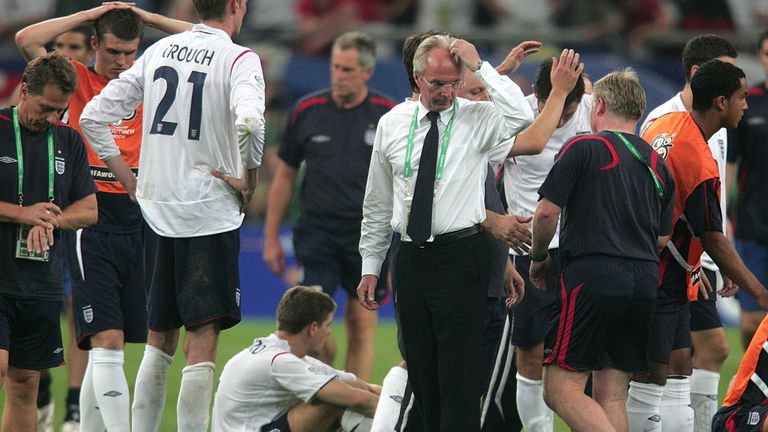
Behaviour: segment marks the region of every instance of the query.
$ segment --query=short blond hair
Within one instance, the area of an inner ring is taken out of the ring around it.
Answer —
[[[455,37],[443,34],[435,34],[424,39],[419,45],[415,52],[413,60],[413,69],[418,75],[423,75],[428,55],[434,48],[444,48],[448,50],[453,42],[457,40]],[[454,60],[456,63],[461,65],[463,75],[464,69],[463,63]]]
[[[646,108],[646,95],[644,90],[640,83],[637,73],[631,68],[626,68],[622,71],[615,71],[610,73],[594,83],[593,90],[593,100],[603,99],[607,108],[611,113],[629,120],[637,121],[642,117]]]

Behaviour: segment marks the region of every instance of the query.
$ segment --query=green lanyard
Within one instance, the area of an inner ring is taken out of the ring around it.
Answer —
[[[648,170],[654,182],[656,188],[657,194],[661,199],[664,199],[664,193],[662,183],[656,172],[652,169],[648,163],[639,153],[635,146],[628,141],[621,133],[614,131],[610,131],[615,135],[620,138],[628,149],[633,155],[636,158],[644,164]]]
[[[436,169],[435,180],[441,180],[448,146],[457,109],[457,103],[454,99],[453,112],[446,129],[443,134],[441,142],[440,155],[437,168]],[[419,107],[417,106],[413,113],[412,120],[408,136],[406,151],[404,170],[404,179],[409,179],[411,175],[411,161],[413,146],[415,131],[417,127]]]
[[[15,137],[17,157],[18,175],[18,201],[20,206],[23,205],[23,189],[24,167],[21,133],[18,116],[18,107],[13,107],[13,124]],[[54,144],[52,128],[49,128],[47,133],[48,153],[48,198],[50,202],[54,202]]]

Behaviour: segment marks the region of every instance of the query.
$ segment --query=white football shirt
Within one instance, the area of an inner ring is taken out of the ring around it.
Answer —
[[[89,142],[101,159],[107,160],[120,155],[107,125],[130,113],[143,101],[144,109],[142,146],[136,195],[145,219],[154,231],[165,237],[196,237],[230,231],[239,227],[242,221],[238,194],[223,181],[213,177],[212,172],[218,171],[240,178],[244,178],[244,170],[260,166],[264,140],[264,81],[259,57],[249,49],[233,43],[226,32],[198,23],[189,31],[167,37],[152,45],[131,68],[112,81],[86,107],[81,117],[81,127]]]
[[[355,374],[339,371],[309,356],[301,358],[291,354],[289,343],[273,333],[267,337],[254,340],[253,344],[230,359],[223,369],[214,401],[213,418],[213,432],[232,432],[259,431],[262,426],[276,420],[299,402],[310,403],[321,388],[331,380],[336,378],[348,381],[356,380]]]
[[[538,204],[539,198],[538,190],[546,179],[555,162],[555,158],[566,141],[577,135],[592,133],[590,115],[592,104],[592,96],[584,94],[573,116],[561,128],[556,128],[542,152],[536,155],[516,156],[505,161],[504,178],[504,185],[509,214],[521,216],[532,216]],[[537,118],[539,114],[538,103],[535,94],[526,96],[526,100]],[[559,247],[559,223],[557,230],[549,246],[550,249]],[[509,253],[517,255],[511,248]]]
[[[723,222],[723,232],[725,233],[727,223],[726,212],[727,189],[726,184],[727,130],[722,128],[710,137],[708,144],[713,157],[717,163],[719,171],[721,184],[721,192],[720,197],[721,211]],[[640,135],[656,119],[666,114],[673,112],[683,112],[687,111],[679,93],[670,99],[650,112],[640,127]],[[718,267],[705,251],[702,256],[702,265],[706,268],[713,271],[717,271]]]

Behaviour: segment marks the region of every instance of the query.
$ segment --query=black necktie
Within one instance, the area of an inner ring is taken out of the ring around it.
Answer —
[[[421,245],[430,237],[431,233],[432,206],[433,202],[435,176],[437,160],[439,132],[437,122],[439,116],[438,112],[431,111],[426,115],[432,124],[425,138],[420,159],[412,204],[407,229],[407,234],[416,245]]]

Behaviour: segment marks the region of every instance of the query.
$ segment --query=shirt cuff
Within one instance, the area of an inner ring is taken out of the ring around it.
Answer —
[[[383,261],[375,258],[364,258],[362,264],[362,271],[361,276],[368,275],[374,275],[379,277]]]

